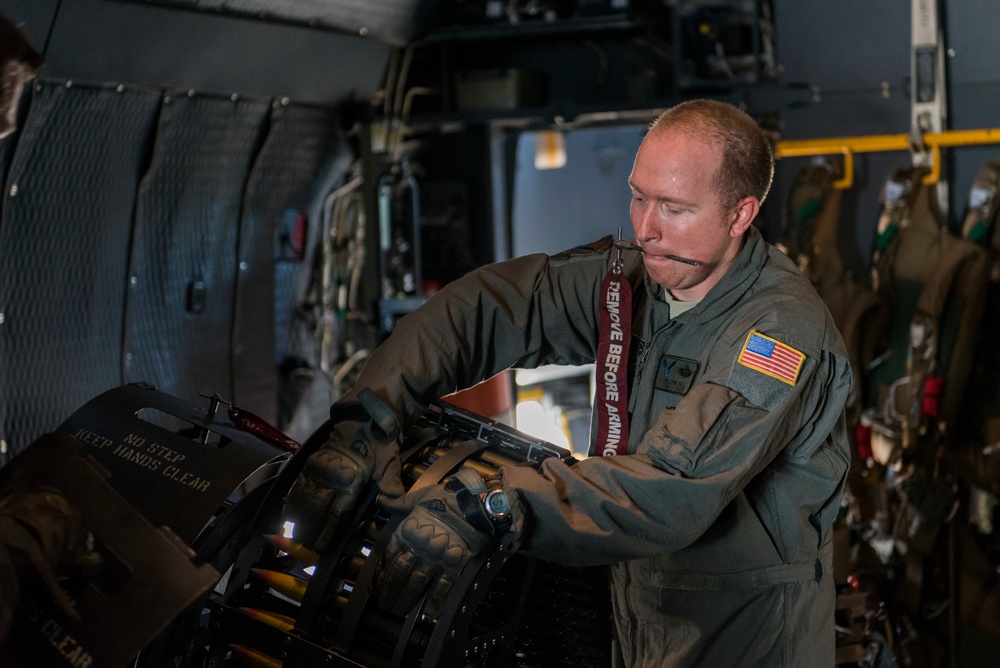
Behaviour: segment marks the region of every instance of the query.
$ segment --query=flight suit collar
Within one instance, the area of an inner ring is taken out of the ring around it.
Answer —
[[[746,241],[729,270],[709,292],[696,307],[679,316],[684,323],[703,324],[712,320],[733,307],[749,289],[760,273],[767,259],[767,245],[759,231],[751,225],[746,234]],[[663,299],[664,288],[652,281],[648,275],[644,275],[645,291],[635,311],[633,332],[639,332],[645,329],[644,324],[650,323],[654,332],[669,319],[669,307]]]

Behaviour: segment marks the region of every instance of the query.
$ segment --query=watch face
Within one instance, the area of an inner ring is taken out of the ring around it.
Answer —
[[[510,510],[510,503],[505,493],[501,492],[493,492],[487,495],[485,504],[488,512],[495,517],[506,515]]]

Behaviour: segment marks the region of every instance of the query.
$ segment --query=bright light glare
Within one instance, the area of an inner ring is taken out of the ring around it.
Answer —
[[[288,538],[292,538],[294,531],[294,522],[286,521],[283,525],[283,537]]]
[[[569,441],[561,426],[561,411],[555,407],[546,407],[536,401],[521,401],[516,405],[516,419],[517,429],[535,437],[565,448],[569,449]]]

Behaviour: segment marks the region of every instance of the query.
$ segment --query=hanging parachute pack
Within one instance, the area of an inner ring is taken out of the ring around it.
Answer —
[[[898,342],[900,329],[908,325],[908,320],[890,314],[883,351],[865,370],[862,388],[864,409],[856,433],[859,448],[864,450],[867,457],[882,465],[886,464],[894,454],[898,454],[902,439],[901,415],[886,405],[885,379],[890,383],[903,374],[906,356],[905,341],[901,352]],[[876,227],[876,236],[872,254],[871,281],[874,291],[888,301],[890,291],[885,289],[884,270],[879,270],[885,262],[883,258],[901,231],[909,225],[911,212],[919,187],[921,173],[907,167],[895,170],[886,178],[880,191],[879,201],[881,208]]]
[[[922,184],[927,168],[898,169],[885,183],[876,247],[873,282],[893,307],[887,349],[868,372],[868,398],[874,402],[862,414],[861,425],[870,429],[873,458],[883,475],[880,512],[885,525],[868,541],[886,564],[893,558],[899,562],[894,594],[897,606],[908,615],[917,615],[921,601],[929,597],[925,575],[940,528],[954,512],[953,472],[946,467],[955,449],[951,433],[970,375],[988,284],[989,258],[985,248],[951,233],[939,220],[935,203],[935,187]]]
[[[887,350],[869,372],[866,416],[888,439],[876,456],[885,465],[903,453],[914,454],[918,441],[947,443],[949,427],[955,420],[970,373],[984,307],[989,268],[989,255],[982,246],[954,235],[940,222],[934,201],[935,188],[921,183],[927,168],[898,169],[886,182],[883,191],[883,207],[877,231],[873,286],[893,304]]]
[[[987,162],[980,169],[974,181],[967,201],[962,228],[962,237],[984,247],[989,254],[990,274],[986,297],[986,307],[982,323],[982,339],[974,357],[975,362],[958,424],[958,440],[965,446],[963,450],[964,476],[973,488],[973,496],[990,495],[983,503],[970,502],[970,510],[982,533],[992,533],[992,507],[996,505],[1000,489],[1000,346],[995,345],[1000,336],[1000,162]],[[984,502],[987,507],[986,512],[975,512]]]
[[[785,230],[780,246],[797,264],[805,276],[810,280],[830,311],[834,321],[844,340],[854,377],[854,389],[848,400],[848,417],[852,423],[856,421],[861,407],[862,374],[874,357],[881,344],[889,313],[885,299],[865,284],[863,271],[851,271],[841,249],[854,241],[854,225],[841,225],[844,192],[832,186],[840,176],[832,164],[821,158],[814,160],[800,171],[789,196]]]
[[[968,240],[995,250],[1000,250],[1000,228],[997,224],[998,213],[1000,213],[1000,162],[987,162],[980,169],[973,183],[967,202],[962,228],[962,237]],[[999,276],[991,276],[992,281],[1000,280]]]
[[[938,217],[934,186],[923,184],[926,167],[898,169],[884,182],[873,260],[873,286],[892,305],[886,350],[868,370],[864,411],[861,416],[859,436],[867,429],[870,440],[873,466],[869,479],[878,501],[868,542],[885,564],[896,563],[890,605],[896,616],[919,617],[921,601],[950,597],[950,592],[933,591],[935,581],[925,579],[942,524],[946,524],[955,507],[952,473],[944,464],[954,449],[951,433],[970,374],[974,350],[983,313],[989,266],[986,249],[951,233]]]

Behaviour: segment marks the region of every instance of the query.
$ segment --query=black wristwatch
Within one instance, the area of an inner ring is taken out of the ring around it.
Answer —
[[[464,519],[476,529],[485,533],[495,533],[508,531],[512,524],[511,498],[505,486],[499,477],[482,478],[479,474],[471,469],[462,469],[445,481],[445,488],[455,493],[458,504]]]
[[[507,531],[512,524],[511,501],[505,486],[499,477],[492,477],[484,480],[486,487],[486,492],[480,496],[486,512],[495,528],[501,531]]]

